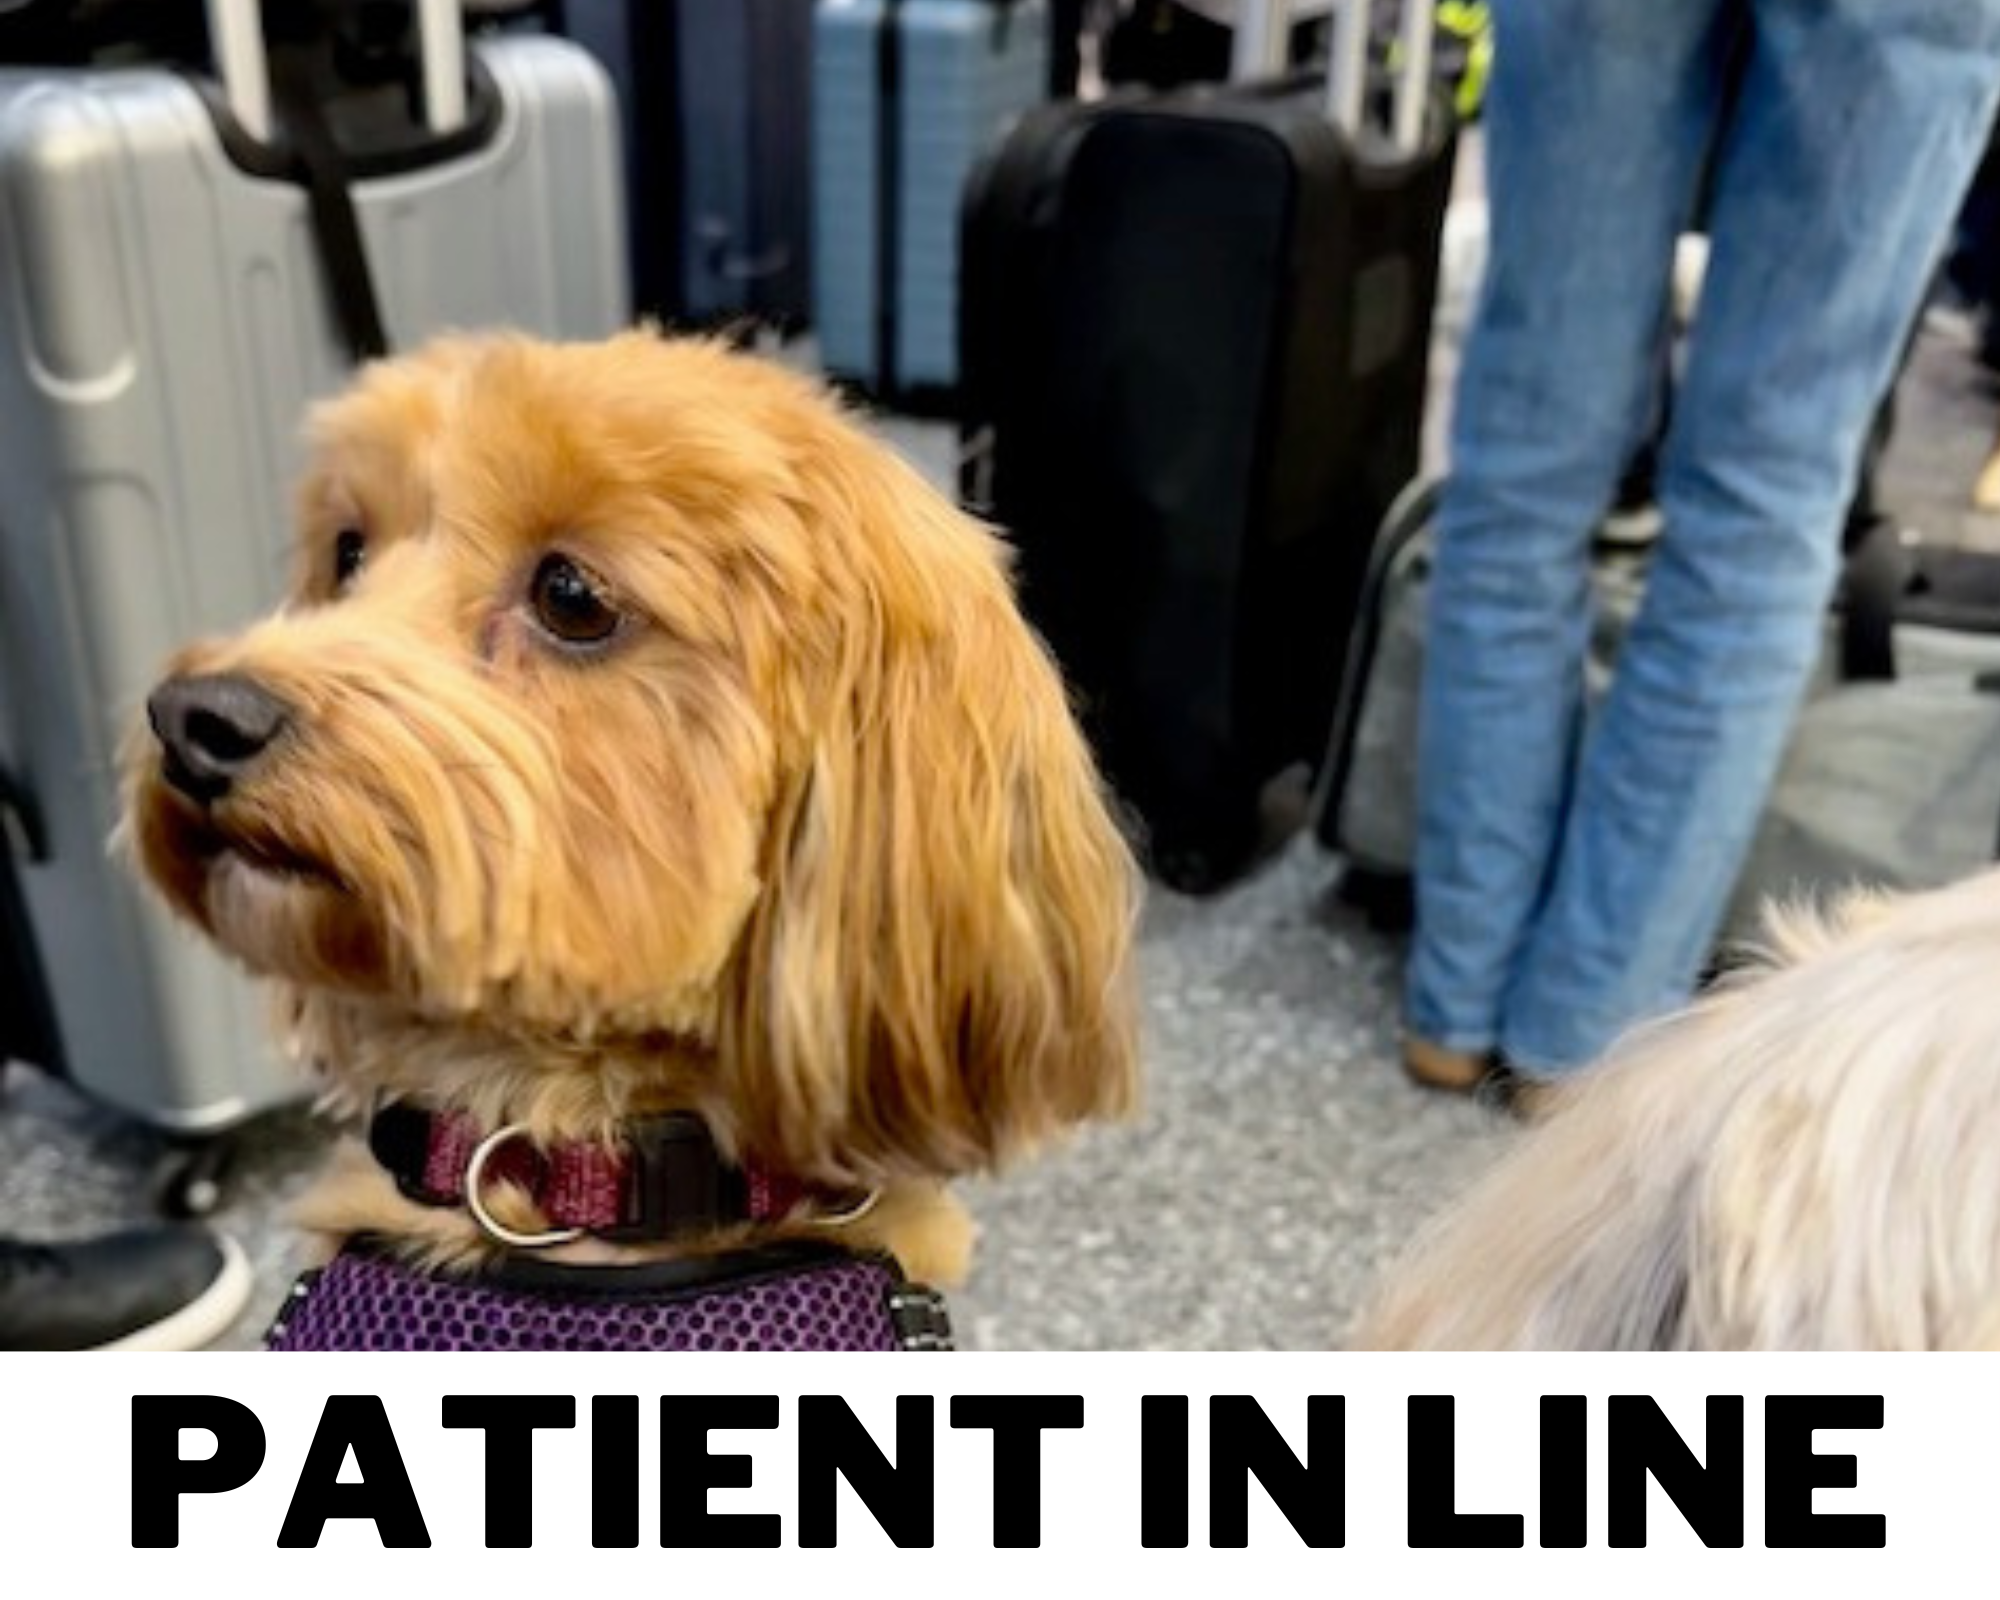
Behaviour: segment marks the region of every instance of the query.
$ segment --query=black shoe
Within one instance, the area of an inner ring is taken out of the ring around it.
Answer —
[[[74,1242],[38,1244],[0,1236],[0,1350],[183,1350],[201,1348],[222,1334],[246,1306],[254,1279],[240,1246],[204,1227],[156,1225],[136,1228]]]

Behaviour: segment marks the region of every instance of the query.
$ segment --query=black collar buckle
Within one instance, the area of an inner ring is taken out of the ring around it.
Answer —
[[[677,1112],[634,1120],[624,1130],[630,1160],[621,1210],[624,1218],[616,1227],[595,1230],[599,1237],[615,1243],[638,1243],[703,1232],[750,1220],[747,1187],[742,1171],[725,1163],[704,1120],[693,1113]]]

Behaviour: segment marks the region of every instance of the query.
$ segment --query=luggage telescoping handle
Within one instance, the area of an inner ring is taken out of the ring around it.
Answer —
[[[1241,0],[1232,46],[1232,77],[1239,81],[1284,73],[1292,23],[1324,15],[1332,19],[1327,109],[1334,124],[1353,138],[1362,128],[1369,32],[1369,0]],[[1411,154],[1421,147],[1430,98],[1435,20],[1434,0],[1400,0],[1399,67],[1392,102],[1391,135],[1398,150]]]
[[[250,137],[268,144],[275,133],[272,100],[259,0],[205,0],[215,63],[232,115]],[[462,126],[466,118],[463,23],[459,0],[410,0],[418,19],[422,74],[422,101],[426,125],[433,133],[446,134]]]
[[[422,96],[427,126],[435,133],[451,132],[464,124],[467,116],[463,19],[458,0],[416,0],[422,58]],[[1424,66],[1428,75],[1428,53]]]
[[[258,0],[207,0],[208,29],[214,63],[232,114],[248,135],[261,143],[271,143],[274,129],[270,89],[266,67]]]

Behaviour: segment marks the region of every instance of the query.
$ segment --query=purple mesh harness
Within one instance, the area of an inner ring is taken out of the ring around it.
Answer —
[[[564,1267],[538,1262],[511,1263],[478,1275],[451,1276],[421,1272],[364,1243],[351,1244],[327,1266],[302,1274],[265,1339],[273,1351],[874,1351],[951,1349],[952,1339],[944,1302],[934,1291],[904,1281],[891,1260],[807,1246],[777,1246],[698,1261],[674,1261],[646,1267]]]

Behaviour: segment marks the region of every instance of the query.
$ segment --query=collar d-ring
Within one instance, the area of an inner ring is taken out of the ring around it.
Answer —
[[[881,1198],[881,1189],[873,1188],[852,1204],[838,1211],[815,1215],[811,1220],[815,1225],[827,1227],[844,1227],[860,1220],[873,1210]]]
[[[521,1249],[543,1249],[574,1241],[586,1231],[581,1227],[557,1228],[531,1233],[513,1229],[495,1219],[486,1209],[481,1192],[481,1178],[485,1165],[496,1150],[510,1141],[527,1137],[526,1124],[512,1123],[495,1130],[480,1142],[468,1160],[463,1181],[465,1205],[482,1230],[496,1241]]]

